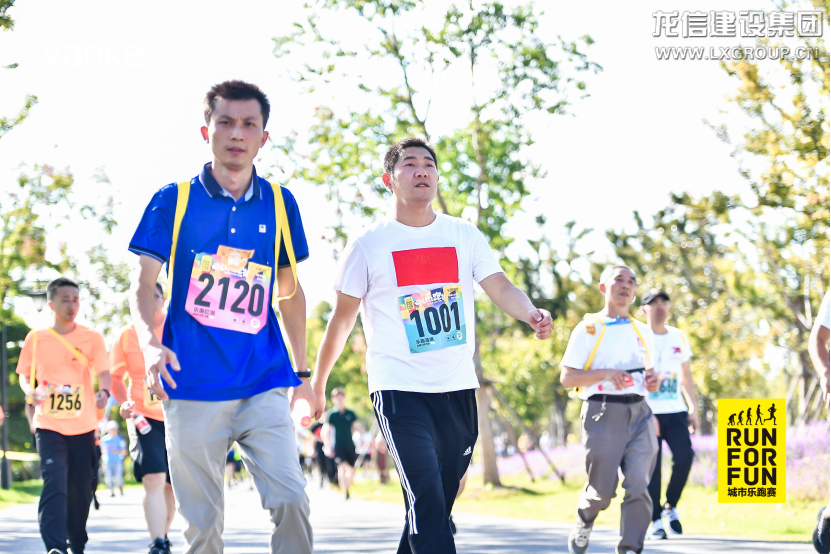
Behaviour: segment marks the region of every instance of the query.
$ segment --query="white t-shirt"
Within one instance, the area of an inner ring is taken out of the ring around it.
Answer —
[[[830,330],[831,328],[831,296],[830,298],[831,290],[824,295],[819,311],[816,316],[816,322]]]
[[[396,390],[433,393],[477,388],[478,384],[472,359],[475,346],[475,320],[473,280],[478,282],[503,270],[483,234],[472,223],[439,213],[430,226],[409,227],[390,218],[377,223],[347,246],[339,266],[333,289],[361,300],[362,322],[367,344],[367,368],[370,393],[381,390]]]
[[[649,326],[637,320],[615,319],[599,315],[590,316],[579,323],[571,333],[561,364],[572,368],[583,369],[605,326],[602,340],[588,369],[619,369],[623,370],[650,369],[654,367],[653,354],[655,350],[654,334]],[[584,400],[595,394],[617,395],[634,394],[645,396],[647,392],[644,386],[645,372],[631,372],[634,385],[618,391],[610,381],[604,380],[582,389],[578,396]],[[639,335],[631,323],[637,326]]]
[[[647,394],[647,401],[654,413],[659,414],[687,412],[688,408],[683,396],[681,386],[682,364],[690,361],[692,354],[688,338],[681,330],[667,325],[667,333],[660,335],[654,333],[655,343],[655,370],[661,383],[659,391]]]

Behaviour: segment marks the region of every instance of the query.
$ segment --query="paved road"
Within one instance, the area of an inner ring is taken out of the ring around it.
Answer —
[[[403,506],[354,500],[346,501],[338,495],[309,486],[316,553],[363,554],[395,552],[404,520]],[[457,547],[460,554],[565,553],[569,526],[521,520],[464,514],[453,516],[458,526]],[[100,511],[92,511],[88,527],[90,539],[86,554],[146,553],[149,540],[144,527],[140,489],[130,489],[124,497],[110,498],[105,491],[99,493],[102,503]],[[226,554],[267,552],[269,519],[262,509],[256,492],[242,488],[231,490],[226,499]],[[691,535],[646,545],[645,553],[668,554],[812,553],[814,548],[807,544],[757,542]],[[37,528],[37,507],[31,503],[0,511],[0,553],[40,554],[44,552]],[[590,553],[613,553],[618,533],[610,529],[598,529],[593,533]],[[181,545],[181,522],[177,516],[171,535],[175,545]]]

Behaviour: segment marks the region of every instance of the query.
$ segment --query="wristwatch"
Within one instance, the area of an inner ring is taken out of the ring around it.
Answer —
[[[305,371],[297,371],[296,370],[295,375],[300,378],[309,378],[311,377],[311,373],[310,369]]]

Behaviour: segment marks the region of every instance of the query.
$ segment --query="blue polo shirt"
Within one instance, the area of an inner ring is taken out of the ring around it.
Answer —
[[[274,309],[268,309],[268,324],[255,335],[202,325],[184,309],[195,256],[200,253],[216,253],[220,245],[255,251],[250,261],[272,267],[290,267],[289,259],[282,241],[278,264],[274,259],[276,225],[273,188],[253,171],[252,182],[246,194],[238,201],[222,189],[210,172],[210,164],[206,164],[199,176],[192,179],[187,209],[181,224],[176,253],[176,265],[162,343],[176,353],[182,371],[172,374],[178,386],[175,390],[165,384],[165,390],[172,399],[219,401],[246,398],[277,387],[297,386],[301,381],[295,376]],[[166,264],[170,255],[178,190],[175,183],[159,190],[148,205],[129,246],[131,252],[152,257]],[[289,190],[281,188],[297,262],[307,259],[309,252],[297,203]],[[274,293],[276,271],[272,271],[271,289]]]

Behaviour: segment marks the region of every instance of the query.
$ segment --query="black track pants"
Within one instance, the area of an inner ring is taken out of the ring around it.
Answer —
[[[43,487],[39,503],[38,516],[41,535],[47,550],[55,548],[65,552],[68,546],[72,548],[73,553],[83,553],[87,540],[86,526],[93,494],[92,485],[96,462],[94,433],[92,431],[78,435],[64,435],[51,430],[37,429],[35,435],[43,482]]]
[[[661,484],[661,440],[666,441],[672,453],[672,471],[666,492],[666,503],[673,507],[677,506],[688,478],[693,460],[693,452],[687,424],[687,411],[678,413],[660,414],[655,415],[660,427],[660,437],[658,437],[658,453],[655,468],[649,486],[649,492],[653,502],[653,521],[660,518],[664,504],[660,502]]]
[[[455,544],[449,525],[449,519],[461,479],[468,467],[478,434],[477,411],[474,389],[443,393],[421,393],[385,390],[372,393],[371,397],[377,419],[400,478],[407,512],[404,530],[397,554],[456,554]]]

